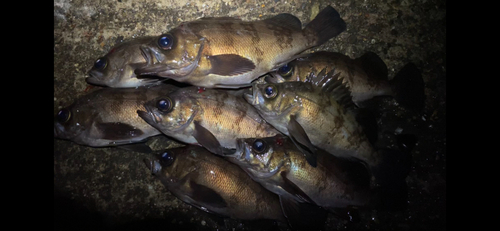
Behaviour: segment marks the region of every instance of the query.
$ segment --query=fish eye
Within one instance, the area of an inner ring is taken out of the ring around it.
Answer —
[[[277,95],[277,91],[276,86],[271,84],[272,85],[269,85],[265,86],[264,90],[264,94],[266,98],[273,98]]]
[[[175,159],[175,155],[170,151],[166,151],[161,154],[161,162],[162,166],[171,166]]]
[[[102,70],[106,68],[107,66],[107,59],[105,57],[101,57],[97,59],[94,64],[94,68],[98,70]]]
[[[168,98],[163,98],[157,101],[157,105],[156,105],[158,109],[159,110],[163,112],[170,112],[172,108],[172,103],[170,99],[170,98],[166,97]]]
[[[62,109],[57,113],[56,117],[57,121],[61,123],[65,123],[65,122],[69,121],[70,117],[71,117],[71,113],[68,109],[64,108]]]
[[[173,37],[169,34],[163,34],[159,37],[158,41],[158,45],[161,49],[166,50],[171,49],[174,41]]]
[[[282,76],[283,77],[288,77],[292,75],[293,71],[292,65],[288,64],[287,64],[283,66],[278,69],[278,74]]]
[[[267,143],[261,139],[256,139],[252,145],[253,150],[254,150],[258,153],[262,153],[266,151],[267,149]]]

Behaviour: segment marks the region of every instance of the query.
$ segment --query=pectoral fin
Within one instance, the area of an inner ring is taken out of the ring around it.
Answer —
[[[194,121],[195,129],[193,136],[197,141],[197,142],[211,152],[215,154],[222,155],[224,155],[224,150],[217,139],[211,132],[201,125],[198,121]]]
[[[197,183],[193,181],[189,181],[189,184],[191,191],[189,196],[195,201],[200,204],[205,205],[207,205],[218,208],[222,208],[227,207],[227,203],[226,202],[221,196],[221,195],[212,189],[206,186]]]
[[[98,122],[94,124],[101,134],[103,136],[100,138],[111,140],[120,140],[133,138],[138,136],[143,135],[143,131],[132,126],[131,125],[119,122],[107,123],[100,123]]]
[[[210,73],[213,74],[227,76],[232,76],[245,73],[254,70],[256,66],[252,61],[239,55],[233,54],[224,54],[222,55],[207,56],[209,61],[210,61],[211,67]]]
[[[300,189],[296,184],[289,180],[286,176],[287,173],[283,171],[280,175],[285,183],[285,184],[280,186],[286,191],[295,196],[299,201],[304,202],[310,203],[314,203],[311,198]]]
[[[317,165],[316,148],[311,142],[302,126],[296,121],[295,116],[291,115],[289,123],[287,127],[290,137],[292,141],[297,147],[305,156],[307,161],[311,166],[316,167]]]

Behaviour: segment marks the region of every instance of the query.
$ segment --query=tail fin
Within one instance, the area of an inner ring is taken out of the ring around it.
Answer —
[[[394,97],[398,103],[407,108],[412,109],[416,111],[422,111],[425,103],[424,82],[422,78],[420,70],[412,63],[408,63],[401,69],[391,81],[391,88],[394,93]]]
[[[314,46],[318,46],[324,43],[330,39],[336,36],[342,32],[346,29],[346,25],[345,21],[341,18],[339,13],[331,6],[328,6],[320,12],[318,14],[312,21],[308,23],[304,29],[308,33],[316,35],[317,37],[315,44],[311,44]]]

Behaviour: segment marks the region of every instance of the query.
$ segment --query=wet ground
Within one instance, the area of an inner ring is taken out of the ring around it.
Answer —
[[[255,1],[204,1],[86,0],[54,0],[54,114],[62,107],[68,105],[79,96],[86,94],[87,85],[84,79],[96,58],[105,54],[115,44],[138,36],[157,35],[167,31],[180,23],[205,16],[237,16],[245,20],[255,20],[286,12],[297,16],[304,24],[310,21],[316,13],[327,5],[333,6],[347,23],[347,30],[316,49],[339,52],[355,58],[370,50],[376,53],[387,63],[390,78],[408,62],[414,62],[421,71],[425,83],[426,105],[423,112],[415,113],[401,108],[391,99],[377,100],[374,105],[378,110],[379,142],[391,146],[397,146],[394,137],[395,133],[416,135],[418,142],[412,152],[412,168],[406,180],[408,185],[408,200],[407,209],[400,211],[361,211],[361,221],[353,223],[329,215],[325,230],[445,230],[446,218],[446,53],[445,45],[446,23],[446,2],[435,0],[399,0],[279,1],[275,0]],[[54,140],[54,223],[57,228],[136,230],[154,229],[225,230],[287,230],[286,225],[268,221],[238,221],[220,218],[191,207],[171,195],[160,182],[155,180],[141,160],[148,155],[115,148],[90,148],[62,140]],[[149,140],[148,144],[154,149],[177,145],[160,136]]]

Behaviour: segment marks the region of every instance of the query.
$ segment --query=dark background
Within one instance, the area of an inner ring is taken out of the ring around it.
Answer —
[[[87,85],[84,79],[93,62],[116,44],[139,36],[158,35],[171,29],[183,21],[188,21],[205,16],[237,16],[245,20],[258,20],[281,13],[290,13],[296,16],[305,24],[327,5],[333,6],[347,23],[347,30],[337,37],[314,49],[339,52],[354,58],[369,50],[377,54],[387,63],[390,79],[408,62],[414,62],[421,71],[425,83],[426,105],[423,112],[415,113],[401,108],[391,99],[378,100],[373,104],[378,109],[379,141],[390,146],[397,146],[393,133],[415,134],[418,141],[412,153],[412,168],[406,180],[408,185],[408,208],[403,211],[388,211],[376,210],[360,212],[361,221],[353,223],[329,216],[325,228],[344,230],[444,230],[446,221],[446,6],[444,1],[432,0],[386,0],[358,1],[350,0],[328,1],[268,1],[198,1],[64,0],[54,0],[54,113],[84,94]],[[239,230],[287,230],[285,226],[269,221],[245,221],[225,220],[198,210],[182,202],[169,193],[160,182],[155,180],[141,160],[148,155],[115,148],[92,148],[78,145],[67,141],[54,139],[54,224],[56,229],[100,229],[133,230],[140,229]],[[154,150],[174,145],[164,137],[156,137],[147,142]]]

